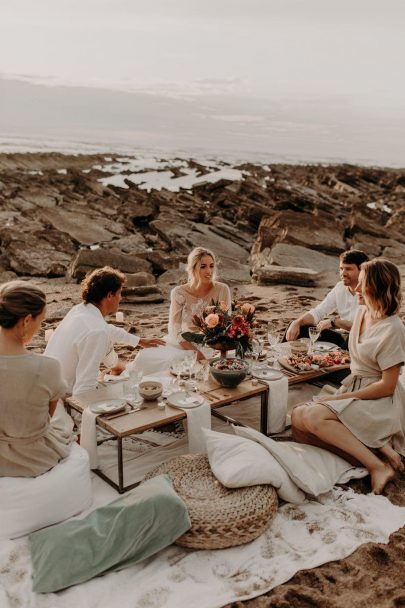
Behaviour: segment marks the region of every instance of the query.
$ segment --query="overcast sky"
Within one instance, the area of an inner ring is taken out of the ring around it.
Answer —
[[[152,94],[162,99],[197,100],[199,117],[233,124],[253,125],[273,120],[284,125],[308,122],[305,108],[311,107],[313,119],[320,112],[323,124],[339,125],[346,120],[350,126],[357,116],[389,134],[396,129],[404,135],[405,81],[405,0],[198,0],[0,0],[0,75],[3,79],[16,78],[38,83],[88,86]],[[229,99],[242,99],[237,111],[229,108]],[[267,112],[262,112],[267,100]]]

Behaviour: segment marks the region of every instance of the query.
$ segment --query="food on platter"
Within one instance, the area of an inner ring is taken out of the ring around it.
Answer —
[[[346,365],[350,363],[350,357],[349,353],[340,351],[332,351],[325,354],[319,354],[293,355],[287,358],[287,363],[291,366],[301,371],[308,371],[312,369],[324,368],[336,366]]]

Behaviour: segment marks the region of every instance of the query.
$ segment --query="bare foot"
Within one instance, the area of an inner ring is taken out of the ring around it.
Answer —
[[[395,472],[391,465],[387,463],[380,463],[382,465],[370,472],[371,478],[371,484],[372,490],[374,494],[381,494],[387,482],[394,478]]]
[[[398,472],[404,473],[405,467],[402,461],[401,455],[397,453],[389,443],[379,449],[380,453],[384,455],[393,469]]]

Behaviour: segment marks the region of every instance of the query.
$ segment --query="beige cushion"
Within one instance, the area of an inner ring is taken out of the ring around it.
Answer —
[[[242,437],[203,429],[206,440],[208,458],[212,471],[217,479],[227,488],[238,488],[263,484],[273,485],[281,499],[298,505],[305,501],[305,495],[295,484],[273,456],[263,447],[256,442]]]
[[[254,440],[264,447],[279,463],[298,487],[310,495],[317,496],[330,490],[337,483],[346,483],[349,479],[362,477],[368,474],[366,469],[354,467],[342,458],[324,449],[309,445],[297,443],[292,441],[284,442],[276,441],[251,428],[235,427],[235,433],[242,437]]]

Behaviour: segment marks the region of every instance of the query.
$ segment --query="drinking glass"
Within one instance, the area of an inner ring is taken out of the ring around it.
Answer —
[[[179,390],[180,388],[180,381],[181,375],[183,371],[183,360],[173,361],[171,368],[176,377],[176,383]]]
[[[143,402],[143,398],[139,395],[138,388],[143,376],[143,370],[135,370],[131,369],[129,372],[129,378],[126,384],[125,391],[124,395],[133,406],[141,405]]]
[[[257,367],[259,358],[263,350],[263,340],[257,337],[252,340],[252,363],[250,371],[252,373]]]
[[[311,342],[310,351],[311,355],[314,351],[314,344],[318,338],[320,334],[320,330],[315,326],[310,326],[308,329],[308,334]]]

